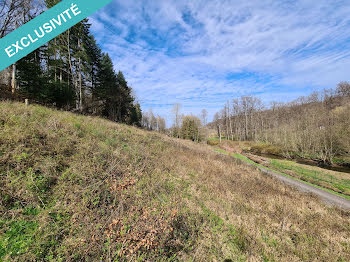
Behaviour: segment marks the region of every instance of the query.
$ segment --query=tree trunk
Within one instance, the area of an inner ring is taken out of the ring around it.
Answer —
[[[79,82],[79,111],[82,112],[83,108],[83,97],[82,82],[82,78],[81,61],[81,57],[79,57],[78,60],[78,77],[77,81]],[[78,49],[80,52],[81,48],[81,42],[79,38],[78,40]]]
[[[14,94],[16,89],[16,64],[15,62],[12,66],[12,73],[11,88],[12,94]]]

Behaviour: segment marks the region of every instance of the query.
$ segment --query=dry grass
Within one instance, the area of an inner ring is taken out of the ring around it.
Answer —
[[[51,110],[41,107],[1,102],[0,107],[0,227],[0,260],[27,261],[47,260],[64,261],[110,261],[131,260],[170,261],[174,260],[197,261],[222,261],[228,258],[237,261],[350,261],[350,213],[326,206],[313,196],[302,194],[254,170],[236,163],[232,158],[214,153],[208,146],[175,139],[96,118],[80,116]]]

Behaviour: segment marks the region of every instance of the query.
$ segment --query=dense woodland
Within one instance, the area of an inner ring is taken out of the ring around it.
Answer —
[[[318,159],[330,165],[336,156],[347,156],[350,152],[350,84],[346,82],[342,82],[334,89],[325,90],[322,92],[315,92],[306,97],[301,97],[294,101],[287,103],[281,103],[273,102],[269,108],[265,108],[262,102],[259,98],[247,96],[232,100],[227,102],[221,112],[216,114],[212,125],[218,130],[218,135],[232,140],[245,141],[247,140],[265,142],[275,145],[286,155],[298,154],[298,156]]]
[[[111,59],[108,54],[101,51],[89,29],[89,23],[87,19],[76,25],[5,70],[1,72],[0,78],[1,88],[1,98],[7,98],[28,99],[33,102],[51,106],[80,113],[98,115],[106,117],[110,120],[140,126],[142,117],[140,105],[136,103],[132,92],[132,88],[128,85],[122,72],[116,73]],[[4,36],[41,13],[59,2],[58,0],[46,0],[41,7],[36,0],[5,0],[0,5],[0,37]]]

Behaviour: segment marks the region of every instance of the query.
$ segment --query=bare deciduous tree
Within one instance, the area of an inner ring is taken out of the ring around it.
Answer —
[[[260,99],[253,97],[246,96],[239,99],[233,99],[231,103],[227,102],[221,112],[216,114],[214,118],[214,123],[218,131],[218,135],[221,139],[223,133],[228,138],[234,140],[249,140],[265,142],[279,146],[282,150],[284,154],[288,155],[292,152],[299,154],[301,156],[314,156],[323,162],[329,164],[336,154],[346,154],[350,152],[348,140],[350,133],[349,117],[350,115],[350,84],[346,82],[341,82],[336,89],[325,90],[321,93],[317,92],[313,92],[308,96],[301,97],[288,103],[282,103],[272,102],[269,109],[265,109]]]
[[[182,105],[180,103],[176,103],[173,105],[172,112],[174,120],[173,131],[173,136],[176,137],[180,137],[180,130],[179,130],[181,125],[182,117],[180,113]]]

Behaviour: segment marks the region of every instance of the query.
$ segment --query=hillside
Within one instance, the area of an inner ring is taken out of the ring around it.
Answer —
[[[346,82],[340,82],[336,88],[325,90],[322,92],[314,92],[307,97],[302,96],[295,100],[287,103],[280,103],[274,102],[268,107],[264,106],[261,99],[257,97],[242,97],[238,99],[234,99],[226,104],[223,110],[215,116],[214,121],[208,126],[217,130],[217,136],[224,137],[233,141],[244,141],[255,142],[259,144],[254,151],[267,151],[275,155],[288,158],[311,160],[323,166],[335,167],[337,166],[350,167],[350,83]]]
[[[226,259],[234,261],[350,261],[350,212],[326,206],[314,196],[303,194],[249,167],[241,165],[228,156],[217,154],[208,146],[176,139],[98,118],[82,116],[32,105],[27,107],[18,103],[0,102],[0,261],[128,261],[132,260],[167,261],[222,261]]]

